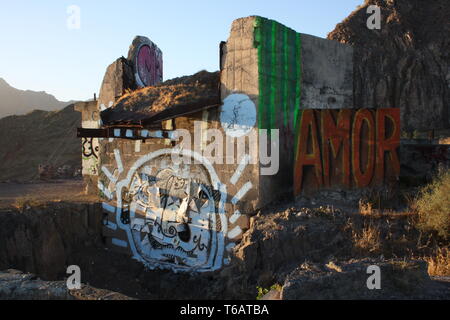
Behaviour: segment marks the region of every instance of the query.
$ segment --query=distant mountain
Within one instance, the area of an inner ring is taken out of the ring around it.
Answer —
[[[54,96],[43,91],[39,92],[28,90],[19,90],[9,85],[4,79],[0,78],[0,118],[11,115],[21,115],[26,114],[36,109],[48,111],[52,111],[59,110],[75,101],[66,102],[57,100]]]

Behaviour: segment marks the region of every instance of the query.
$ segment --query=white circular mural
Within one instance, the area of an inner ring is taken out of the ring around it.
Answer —
[[[128,235],[128,240],[135,257],[151,268],[158,266],[175,270],[214,270],[220,266],[224,248],[224,235],[227,231],[227,224],[224,209],[224,204],[226,193],[225,185],[221,184],[211,164],[201,156],[194,152],[186,150],[163,149],[143,157],[133,165],[126,178],[117,183],[118,215],[118,226],[126,230]],[[180,161],[175,164],[172,160],[172,154],[177,154]]]
[[[224,103],[222,107],[220,118],[221,124],[224,130],[227,135],[236,138],[243,136],[249,133],[256,124],[256,108],[254,103],[246,94],[232,94],[224,99]]]

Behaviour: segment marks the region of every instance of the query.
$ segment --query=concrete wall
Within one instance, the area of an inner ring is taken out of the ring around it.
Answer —
[[[275,21],[254,16],[235,20],[232,25],[230,36],[223,49],[222,64],[222,98],[224,99],[232,93],[246,94],[254,103],[257,111],[257,123],[254,128],[266,130],[268,136],[272,137],[274,145],[279,148],[279,171],[272,175],[264,174],[259,167],[258,207],[261,207],[282,196],[292,194],[296,136],[298,135],[299,110],[316,108],[329,109],[353,108],[353,47],[336,42],[299,33]],[[269,131],[273,129],[278,130],[279,141],[276,134]],[[270,139],[267,143],[267,149],[271,150]],[[259,134],[259,146],[262,144]]]
[[[302,64],[301,107],[307,109],[332,109],[353,108],[353,47],[345,44],[305,34],[300,34],[302,55]]]
[[[85,189],[88,194],[98,194],[97,184],[100,156],[99,138],[91,138],[87,137],[81,139],[82,159],[82,173],[85,184]],[[82,113],[81,126],[83,128],[89,128],[94,129],[100,127],[100,114],[97,101],[91,101],[87,102],[82,102],[76,103],[74,109]]]

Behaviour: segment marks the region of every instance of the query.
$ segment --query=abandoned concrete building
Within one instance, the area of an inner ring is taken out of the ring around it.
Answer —
[[[78,103],[76,109],[82,113],[82,128],[78,128],[78,136],[82,138],[83,175],[87,192],[101,195],[105,215],[103,234],[110,247],[127,253],[150,268],[167,268],[176,271],[214,271],[229,263],[229,253],[249,227],[250,217],[256,210],[283,196],[293,196],[323,188],[362,188],[396,181],[399,175],[400,112],[398,108],[364,109],[353,104],[353,47],[341,43],[297,32],[273,20],[254,16],[234,20],[228,40],[220,44],[220,72],[202,71],[192,76],[178,78],[163,82],[163,56],[157,46],[145,37],[135,37],[127,58],[122,57],[107,67],[98,100]]]

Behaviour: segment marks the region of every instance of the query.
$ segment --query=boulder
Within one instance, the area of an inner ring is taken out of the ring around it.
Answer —
[[[427,298],[427,292],[426,287],[431,280],[427,272],[427,263],[423,261],[405,260],[387,260],[366,258],[362,260],[352,260],[345,262],[330,262],[326,265],[309,263],[304,263],[289,274],[283,286],[281,295],[283,300],[324,299],[352,300],[357,299],[396,299]],[[369,289],[368,282],[373,283],[369,278],[375,274],[367,268],[371,266],[378,266],[380,271],[380,288]]]

